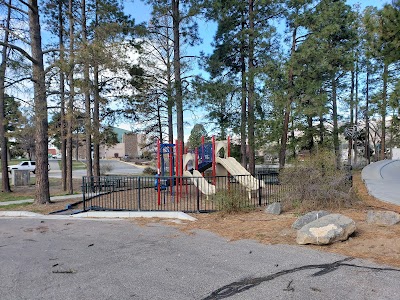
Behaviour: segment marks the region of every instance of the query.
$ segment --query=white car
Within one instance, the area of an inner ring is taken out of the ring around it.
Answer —
[[[12,165],[8,166],[8,171],[10,172],[13,170],[27,170],[35,174],[36,168],[36,162],[34,161],[23,161],[16,165]],[[48,170],[50,170],[50,166],[48,166]]]
[[[35,161],[23,161],[16,165],[12,165],[8,166],[8,171],[11,172],[11,170],[27,170],[31,172],[35,173],[36,168],[36,164]]]

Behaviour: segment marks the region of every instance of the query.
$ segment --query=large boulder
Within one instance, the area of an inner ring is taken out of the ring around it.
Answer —
[[[269,205],[265,208],[265,213],[277,215],[280,215],[281,213],[281,203],[277,202],[276,202]]]
[[[297,235],[296,242],[299,244],[310,244],[321,245],[330,244],[337,241],[342,241],[347,240],[350,235],[356,230],[356,224],[352,219],[340,214],[330,214],[311,222],[307,224],[297,231]]]
[[[330,213],[326,211],[321,210],[319,211],[312,211],[300,217],[292,224],[292,228],[297,230],[300,229],[307,224],[320,218],[330,214]]]
[[[367,215],[366,222],[369,223],[376,224],[382,226],[391,226],[396,224],[400,222],[400,214],[397,213],[392,211],[376,211],[368,210]]]

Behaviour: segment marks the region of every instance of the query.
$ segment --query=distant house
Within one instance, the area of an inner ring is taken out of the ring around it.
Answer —
[[[113,131],[117,134],[118,142],[116,145],[110,146],[104,145],[100,145],[100,158],[111,158],[128,156],[131,158],[139,158],[143,153],[143,149],[146,144],[146,136],[142,134],[137,134],[130,131],[118,128],[113,128]]]
[[[146,143],[146,136],[142,134],[137,134],[130,131],[119,128],[113,127],[113,131],[117,134],[118,143],[114,145],[110,146],[103,144],[100,145],[99,154],[102,159],[116,158],[120,158],[125,156],[129,156],[129,158],[138,158],[142,156]],[[86,153],[85,140],[79,142],[78,155],[74,150],[74,158],[77,154],[79,159],[86,159]]]
[[[57,149],[55,148],[48,148],[48,155],[51,156],[58,154],[57,153]]]

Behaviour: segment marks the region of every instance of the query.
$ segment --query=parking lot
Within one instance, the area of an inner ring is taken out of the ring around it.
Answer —
[[[133,221],[119,220],[52,220],[44,219],[0,218],[0,289],[1,299],[124,299],[259,299],[398,299],[400,271],[357,259],[311,250],[303,247],[283,245],[264,245],[251,241],[230,242],[207,231],[184,232],[163,222],[140,225]]]

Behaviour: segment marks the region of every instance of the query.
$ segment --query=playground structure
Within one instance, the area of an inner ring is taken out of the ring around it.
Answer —
[[[257,191],[264,186],[264,182],[259,180],[254,177],[234,158],[230,156],[230,138],[224,141],[215,141],[215,137],[212,137],[211,143],[205,144],[203,136],[202,138],[202,145],[190,152],[183,148],[183,143],[177,140],[175,144],[163,144],[158,141],[157,146],[157,173],[155,183],[155,187],[158,193],[158,205],[161,205],[161,191],[168,189],[170,194],[175,201],[179,201],[180,198],[185,191],[184,186],[187,182],[182,178],[189,178],[192,184],[196,186],[199,191],[207,197],[216,193],[216,187],[219,177],[233,177],[234,181],[244,186],[250,199],[252,191]],[[204,172],[211,168],[211,177],[205,179]],[[230,181],[224,181],[225,189],[230,189]],[[166,163],[165,155],[168,155],[168,163]]]

